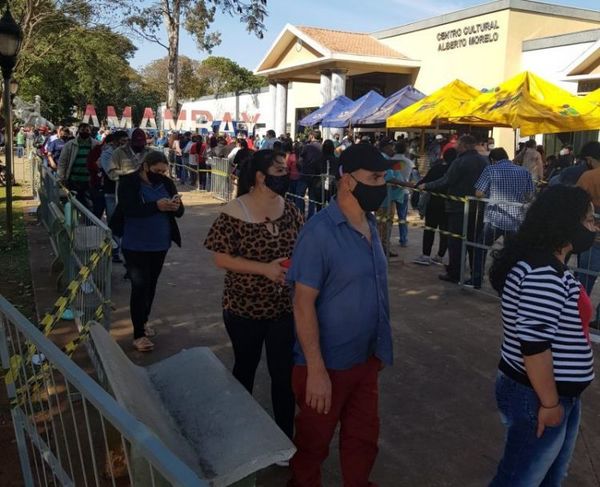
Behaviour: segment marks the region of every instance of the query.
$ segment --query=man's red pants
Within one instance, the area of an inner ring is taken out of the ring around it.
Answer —
[[[330,443],[338,423],[341,423],[339,444],[340,448],[341,468],[344,487],[360,487],[375,486],[368,480],[378,452],[379,421],[378,412],[378,373],[381,362],[373,356],[366,363],[355,366],[347,370],[328,370],[332,386],[332,399],[331,408],[328,414],[320,414],[306,404],[305,399],[307,372],[306,366],[294,366],[292,378],[293,388],[299,411],[295,420],[295,433],[294,442],[298,450],[290,462],[293,475],[289,487],[321,487],[321,465],[328,455]]]

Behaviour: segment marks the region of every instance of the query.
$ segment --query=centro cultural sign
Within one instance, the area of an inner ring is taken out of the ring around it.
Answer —
[[[437,33],[436,37],[438,42],[438,51],[447,51],[470,46],[495,42],[499,41],[499,33],[497,32],[500,28],[496,19],[491,21],[479,23],[465,26],[462,28],[453,29]]]

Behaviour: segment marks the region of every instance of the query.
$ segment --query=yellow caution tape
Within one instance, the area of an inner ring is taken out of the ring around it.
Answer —
[[[52,310],[44,316],[40,323],[43,333],[48,336],[67,308],[74,301],[81,286],[95,269],[104,255],[110,255],[112,249],[112,245],[111,241],[105,241],[97,251],[92,254],[87,265],[81,267],[76,277],[68,284],[64,293],[55,302]],[[36,351],[35,344],[31,343],[27,346],[26,357],[22,357],[16,354],[10,358],[10,368],[6,373],[4,379],[6,384],[13,384],[18,377],[19,369],[22,365],[31,363],[32,358]],[[35,375],[27,381],[35,380]]]

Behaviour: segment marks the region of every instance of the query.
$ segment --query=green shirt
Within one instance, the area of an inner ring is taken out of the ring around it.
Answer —
[[[25,134],[21,132],[18,132],[16,136],[16,144],[24,146],[25,144]]]
[[[87,166],[87,159],[91,149],[91,140],[84,141],[80,139],[78,142],[78,150],[77,155],[72,167],[69,180],[75,182],[89,182],[90,176]]]

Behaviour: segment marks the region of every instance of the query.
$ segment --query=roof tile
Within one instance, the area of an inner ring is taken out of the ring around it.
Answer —
[[[300,26],[296,27],[320,44],[333,52],[339,53],[404,59],[410,59],[379,41],[370,35],[365,33],[348,32],[328,29]]]

